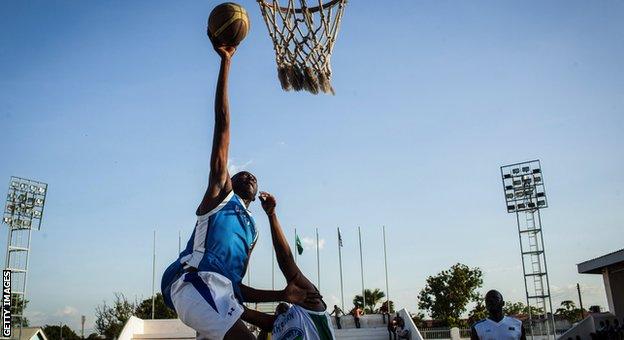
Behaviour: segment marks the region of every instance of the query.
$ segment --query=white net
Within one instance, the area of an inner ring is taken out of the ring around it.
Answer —
[[[323,0],[281,0],[257,0],[274,46],[279,79],[283,89],[288,91],[293,90],[298,91],[305,90],[315,94],[321,92],[335,94],[331,83],[331,70],[330,59],[346,3],[346,0],[332,0],[323,4]],[[309,1],[314,7],[308,6]]]

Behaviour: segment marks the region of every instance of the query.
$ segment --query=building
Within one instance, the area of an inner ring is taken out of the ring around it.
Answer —
[[[13,339],[17,339],[19,336],[19,340],[49,340],[46,336],[41,327],[23,327],[21,331],[21,337],[19,327],[13,327],[12,331]],[[1,339],[9,339],[7,338],[0,338]]]
[[[577,266],[579,274],[599,274],[603,276],[609,311],[619,319],[624,318],[624,249],[623,249],[580,263]]]

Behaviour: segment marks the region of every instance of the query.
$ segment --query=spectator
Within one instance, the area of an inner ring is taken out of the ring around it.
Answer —
[[[355,309],[354,307],[353,313],[354,321],[356,328],[360,328],[360,318],[363,313],[362,309],[356,303]]]
[[[395,319],[396,325],[396,329],[395,333],[397,338],[400,339],[409,339],[410,337],[409,330],[405,328],[405,322],[403,318],[397,313]]]
[[[380,310],[380,311],[382,315],[382,319],[384,324],[386,323],[386,315],[388,319],[388,323],[390,320],[389,308],[388,306],[389,302],[387,301],[383,303],[382,304]]]
[[[393,340],[393,338],[396,340],[396,323],[395,319],[390,319],[390,317],[389,316],[388,321],[387,328],[389,336],[389,340]]]
[[[334,308],[330,315],[334,315],[337,328],[340,329],[341,329],[340,316],[341,314],[344,315],[344,312],[336,305],[334,305]]]

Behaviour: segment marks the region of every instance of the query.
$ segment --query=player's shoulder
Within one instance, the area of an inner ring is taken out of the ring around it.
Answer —
[[[480,326],[483,326],[487,319],[482,319],[473,323],[471,327],[474,328],[476,328]]]
[[[505,321],[506,323],[519,326],[522,325],[522,321],[514,317],[509,316],[505,316]]]
[[[472,328],[473,327],[481,323],[483,323],[488,319],[482,319],[472,324]]]

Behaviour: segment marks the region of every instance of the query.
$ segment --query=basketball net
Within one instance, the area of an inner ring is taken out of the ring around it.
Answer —
[[[323,0],[313,0],[315,7],[307,7],[307,0],[257,0],[274,46],[278,71],[278,75],[282,88],[287,91],[293,90],[298,91],[305,90],[314,94],[321,92],[335,94],[334,90],[331,84],[331,70],[330,59],[345,6],[347,0],[333,0],[323,4]],[[279,6],[281,1],[286,6]]]

